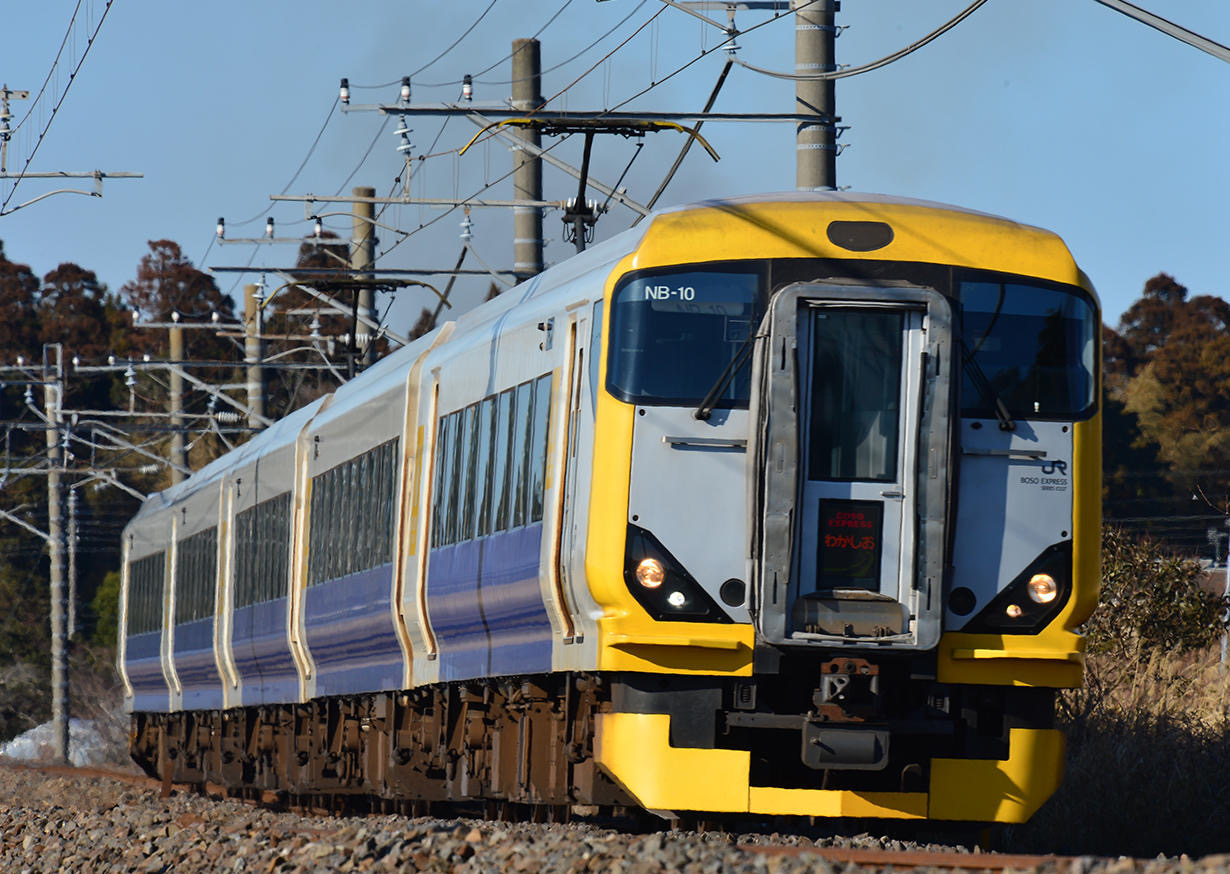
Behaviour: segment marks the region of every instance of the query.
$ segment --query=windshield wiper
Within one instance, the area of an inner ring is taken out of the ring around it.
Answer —
[[[971,352],[963,341],[961,343],[963,364],[966,373],[984,401],[991,401],[1001,431],[1015,431],[1016,423],[999,394],[989,380],[975,357],[976,352]]]
[[[693,418],[703,421],[708,420],[717,401],[750,356],[753,341],[765,335],[750,333],[719,376],[716,382],[693,412]]]

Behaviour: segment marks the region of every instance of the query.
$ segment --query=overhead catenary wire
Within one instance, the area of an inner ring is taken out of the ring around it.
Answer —
[[[326,117],[298,168],[285,185],[280,193],[285,194],[302,172],[318,146],[326,129],[333,117],[340,100],[336,95]],[[267,208],[263,208],[251,217],[244,220],[232,223],[230,227],[242,227],[257,221],[268,213]],[[212,248],[212,238],[210,248]]]
[[[564,4],[551,15],[551,17],[529,38],[536,39],[552,25],[556,20],[575,0],[567,0]],[[472,74],[472,81],[479,82],[483,84],[500,84],[478,79],[479,77],[504,63],[512,58],[513,53],[509,53],[476,73]],[[463,80],[455,80],[446,82],[432,83],[416,83],[423,87],[444,87],[461,84]]]
[[[112,5],[115,0],[107,0],[104,9],[76,64],[67,81],[43,128],[26,158],[21,171],[17,174],[7,195],[0,204],[0,216],[7,215],[6,209],[29,168],[31,163],[48,132],[67,96],[72,84],[76,79],[92,47]]]
[[[541,76],[555,71],[567,65],[587,53],[606,39],[621,27],[637,13],[649,0],[641,0],[634,8],[617,23],[585,47],[566,59],[539,72]],[[475,77],[475,81],[485,85],[500,84],[513,84],[522,80],[517,79],[497,80],[479,80]]]
[[[432,59],[410,74],[411,79],[432,66],[459,45],[478,25],[490,12],[500,0],[492,0],[486,8],[454,42]]]
[[[358,163],[338,188],[334,196],[340,195],[353,178],[365,164],[371,155],[377,143],[383,135],[392,116],[386,115],[383,120],[376,134],[373,138],[363,156]]]
[[[805,74],[789,73],[769,70],[749,63],[737,57],[733,57],[733,61],[743,67],[757,73],[779,79],[795,81],[810,81],[833,80],[855,76],[875,70],[899,60],[925,46],[954,27],[986,3],[988,0],[975,0],[971,4],[951,19],[918,40],[899,50],[878,60],[866,64],[839,70]]]
[[[72,34],[77,18],[82,6],[83,0],[78,0],[63,38],[46,76],[35,97],[30,103],[30,109],[12,129],[11,134],[15,135],[32,116],[54,74],[65,49]]]

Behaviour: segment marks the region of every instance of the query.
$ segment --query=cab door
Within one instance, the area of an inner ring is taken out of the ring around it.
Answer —
[[[755,498],[751,541],[756,564],[753,613],[762,636],[771,643],[802,646],[849,645],[911,649],[934,646],[939,636],[947,546],[951,405],[951,308],[945,296],[932,289],[896,284],[882,286],[819,282],[795,284],[776,292],[770,300],[764,339],[758,342],[752,408],[755,412],[748,462]]]
[[[909,627],[909,613],[904,603],[915,575],[915,526],[917,493],[909,473],[916,468],[920,369],[916,366],[922,347],[922,311],[893,304],[855,306],[822,300],[812,301],[799,314],[802,452],[794,601],[791,609],[790,631],[799,635],[881,637],[905,634]],[[842,601],[863,602],[859,610],[842,610]]]

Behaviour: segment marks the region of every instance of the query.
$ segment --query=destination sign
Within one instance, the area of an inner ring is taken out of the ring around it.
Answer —
[[[883,504],[876,502],[860,502],[844,500],[820,500],[819,521],[818,588],[823,589],[859,588],[879,590],[883,521]]]

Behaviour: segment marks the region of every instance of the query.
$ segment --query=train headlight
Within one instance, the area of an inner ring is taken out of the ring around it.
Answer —
[[[733,621],[706,590],[651,532],[638,526],[629,524],[626,544],[624,578],[628,591],[653,619],[660,621],[698,621],[728,623]]]
[[[1072,541],[1066,540],[1051,545],[1025,566],[1013,579],[990,598],[977,604],[978,610],[963,626],[953,623],[951,629],[971,633],[1016,634],[1036,634],[1057,618],[1069,601],[1074,587]],[[959,617],[960,611],[951,610]]]
[[[638,565],[635,573],[637,581],[641,586],[650,589],[658,589],[665,580],[665,570],[661,562],[654,558],[644,558]]]
[[[1058,594],[1058,586],[1053,577],[1045,573],[1037,573],[1030,577],[1027,588],[1030,598],[1037,604],[1048,604],[1055,600]]]

